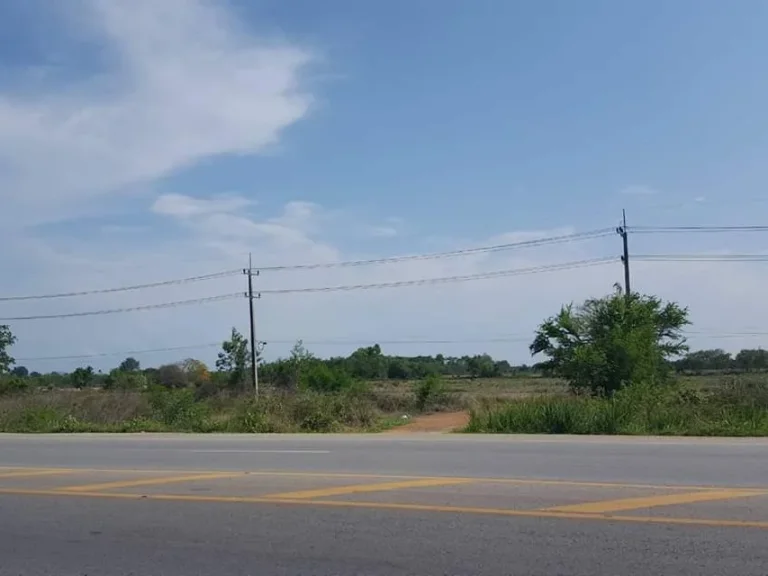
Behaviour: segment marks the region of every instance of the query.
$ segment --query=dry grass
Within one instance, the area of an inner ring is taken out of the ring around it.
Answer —
[[[26,394],[0,397],[0,423],[9,420],[12,416],[31,410],[52,410],[66,414],[81,421],[102,425],[115,425],[130,420],[151,416],[151,409],[145,396],[138,392],[106,392],[99,390],[61,390],[45,391],[41,390]]]
[[[544,428],[558,429],[559,415],[565,414],[585,430],[622,427],[612,421],[618,407],[571,398],[564,383],[555,379],[514,377],[479,380],[452,378],[434,381],[426,387],[426,381],[376,382],[340,393],[310,393],[284,394],[265,389],[257,404],[249,395],[237,396],[222,395],[197,402],[193,390],[143,392],[90,390],[40,390],[0,396],[0,431],[11,432],[145,431],[270,432],[376,430],[401,423],[403,414],[473,411],[475,429],[501,430]],[[683,396],[665,397],[670,430],[685,434],[685,429],[706,433],[754,433],[764,426],[764,413],[768,404],[768,374],[684,376],[675,391]],[[634,399],[626,404],[628,415],[644,402]],[[505,413],[505,418],[480,425],[478,417],[496,418]],[[557,422],[544,424],[537,419],[543,413]],[[691,422],[680,422],[682,405]],[[641,433],[645,428],[633,421],[631,430]],[[718,413],[731,423],[717,424]],[[593,415],[597,424],[588,424]]]

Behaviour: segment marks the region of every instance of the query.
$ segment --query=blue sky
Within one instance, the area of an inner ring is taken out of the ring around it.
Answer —
[[[767,47],[768,4],[760,1],[532,2],[421,0],[417,2],[137,0],[131,4],[99,0],[11,0],[0,4],[0,186],[2,241],[13,248],[0,256],[2,294],[105,288],[240,267],[251,250],[257,264],[327,262],[457,248],[613,226],[625,207],[632,225],[764,224],[768,175],[768,83],[760,57]],[[447,353],[487,351],[517,361],[527,360],[524,337],[561,303],[603,293],[622,277],[619,267],[593,269],[452,286],[261,300],[262,338],[279,342],[333,339],[386,340],[520,336],[520,343],[457,345]],[[13,324],[19,357],[74,355],[215,342],[233,325],[245,330],[241,302],[168,311]],[[760,264],[639,264],[637,287],[689,304],[696,326],[717,335],[762,326],[759,285],[768,278]],[[464,274],[617,254],[616,238],[492,257],[263,277],[263,288],[334,285]],[[240,277],[180,287],[169,290],[28,303],[0,303],[0,317],[120,307],[214,295],[242,289]],[[764,236],[637,237],[631,247],[639,252],[764,251]],[[700,338],[691,344],[736,347],[763,343],[755,339]],[[394,353],[435,352],[435,346],[411,344]],[[348,353],[351,345],[317,349],[320,354]],[[284,354],[289,344],[274,345],[270,354]],[[151,363],[170,359],[162,354],[146,358]]]

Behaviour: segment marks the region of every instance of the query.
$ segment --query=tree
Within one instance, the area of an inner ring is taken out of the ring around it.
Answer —
[[[179,364],[170,364],[166,365],[160,366],[154,374],[154,377],[159,385],[166,388],[183,388],[187,387],[189,382],[187,373],[184,370]]]
[[[230,388],[234,389],[245,386],[248,379],[248,371],[250,367],[248,347],[248,340],[244,338],[233,326],[230,339],[222,343],[222,352],[219,353],[216,362],[216,367],[218,371],[228,373],[228,383]]]
[[[595,394],[610,394],[624,386],[638,382],[663,383],[668,377],[670,359],[688,351],[681,329],[688,324],[688,310],[673,303],[663,303],[659,298],[635,293],[625,296],[618,290],[611,295],[597,299],[590,299],[577,309],[572,305],[564,306],[559,314],[544,321],[538,329],[530,348],[532,354],[544,354],[548,359],[543,365],[554,373],[566,379],[574,390],[586,389]]]
[[[768,351],[759,348],[757,349],[743,349],[735,356],[734,363],[739,370],[752,371],[762,370],[768,367]]]
[[[478,355],[468,358],[467,363],[467,367],[471,376],[474,378],[489,378],[498,376],[500,372],[498,366],[489,354],[485,354],[481,355]]]
[[[25,378],[29,376],[29,370],[24,366],[15,366],[11,372],[12,375],[22,378]]]
[[[9,326],[5,325],[0,325],[0,374],[4,374],[8,372],[15,362],[14,358],[10,356],[8,349],[15,344],[16,339],[10,330]]]
[[[140,370],[140,362],[136,359],[132,357],[128,357],[120,364],[118,369],[122,372],[136,372]]]
[[[682,358],[674,363],[677,370],[700,372],[706,370],[724,370],[729,368],[733,365],[733,360],[730,354],[721,349],[714,349],[710,350],[700,350],[687,354]]]
[[[199,360],[191,358],[188,358],[179,363],[181,368],[187,377],[187,381],[191,384],[197,386],[201,385],[210,381],[210,373],[205,363]]]
[[[349,370],[354,377],[367,380],[381,378],[386,376],[386,361],[382,354],[380,346],[376,344],[373,346],[360,348],[351,354],[348,360]]]
[[[94,376],[94,372],[93,367],[89,366],[85,368],[79,367],[69,376],[72,384],[75,388],[80,389],[87,387],[92,383]]]

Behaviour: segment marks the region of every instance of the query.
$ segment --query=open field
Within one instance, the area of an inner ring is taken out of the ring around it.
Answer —
[[[562,380],[538,377],[522,377],[482,379],[446,378],[433,388],[424,388],[424,381],[373,381],[339,393],[304,392],[284,394],[265,389],[258,403],[248,396],[217,395],[200,399],[193,390],[107,391],[98,389],[36,390],[0,396],[0,432],[121,432],[154,431],[279,433],[304,432],[380,431],[409,422],[414,415],[439,412],[472,412],[469,432],[541,433],[717,435],[768,435],[768,374],[682,376],[674,386],[650,389],[636,386],[610,400],[571,396]]]
[[[236,574],[312,574],[409,576],[415,574],[639,575],[713,576],[722,574],[765,575],[765,540],[768,529],[768,492],[764,472],[768,443],[760,439],[693,439],[446,435],[200,435],[147,434],[141,435],[8,435],[0,437],[0,506],[9,522],[0,523],[0,575],[97,574],[104,576],[163,573],[168,576]]]

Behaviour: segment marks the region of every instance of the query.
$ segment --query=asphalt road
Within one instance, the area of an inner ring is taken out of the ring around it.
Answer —
[[[767,575],[768,566],[768,441],[431,435],[269,436],[0,436],[0,576],[90,576],[299,575],[590,575]]]

